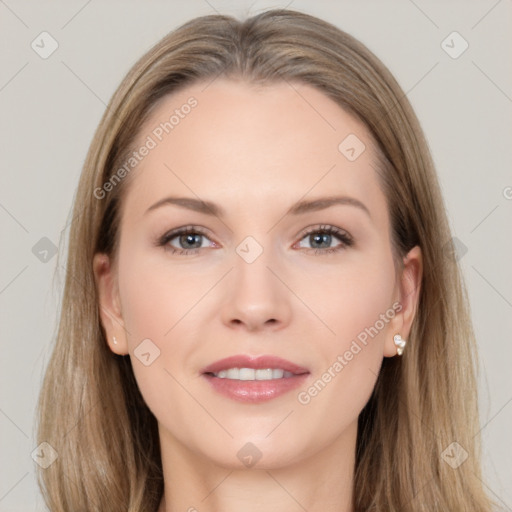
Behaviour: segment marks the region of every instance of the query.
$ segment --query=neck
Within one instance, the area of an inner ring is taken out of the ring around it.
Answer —
[[[164,495],[158,512],[215,512],[221,510],[225,512],[287,511],[330,512],[352,512],[353,484],[357,427],[356,423],[346,429],[340,437],[309,456],[294,455],[294,462],[286,465],[274,462],[262,468],[228,467],[189,449],[160,427],[160,436],[164,482]]]

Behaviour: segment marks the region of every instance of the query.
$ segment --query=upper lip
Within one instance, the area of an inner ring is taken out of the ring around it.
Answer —
[[[228,357],[217,361],[202,369],[202,373],[217,373],[222,370],[226,370],[230,368],[247,368],[258,369],[279,368],[297,375],[306,373],[310,373],[307,369],[279,357],[271,355],[266,355],[254,356],[241,354]]]

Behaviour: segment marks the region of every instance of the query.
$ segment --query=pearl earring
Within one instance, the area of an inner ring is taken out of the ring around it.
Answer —
[[[396,334],[394,337],[394,341],[397,351],[397,355],[401,356],[404,350],[406,344],[406,340],[403,340],[400,335],[401,334]]]
[[[113,339],[113,343],[116,344],[118,343],[116,338],[114,335]]]

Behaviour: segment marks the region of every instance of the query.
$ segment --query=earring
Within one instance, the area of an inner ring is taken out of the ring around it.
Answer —
[[[397,355],[401,356],[404,350],[406,344],[406,340],[403,340],[400,335],[401,334],[396,334],[394,337],[394,342],[397,349]]]
[[[116,344],[118,343],[116,338],[114,335],[113,339],[113,343]]]

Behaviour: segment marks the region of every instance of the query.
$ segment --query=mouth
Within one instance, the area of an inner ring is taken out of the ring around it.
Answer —
[[[242,402],[257,403],[270,400],[286,393],[302,384],[310,374],[308,369],[286,360],[275,356],[266,355],[257,357],[242,355],[237,355],[217,361],[202,370],[202,375],[209,383],[215,391],[231,399]]]
[[[237,368],[235,367],[217,372],[207,372],[206,375],[208,375],[219,378],[224,378],[229,380],[252,381],[273,380],[292,377],[297,375],[289,371],[285,371],[283,368],[278,368],[256,369],[244,367],[245,368]]]

